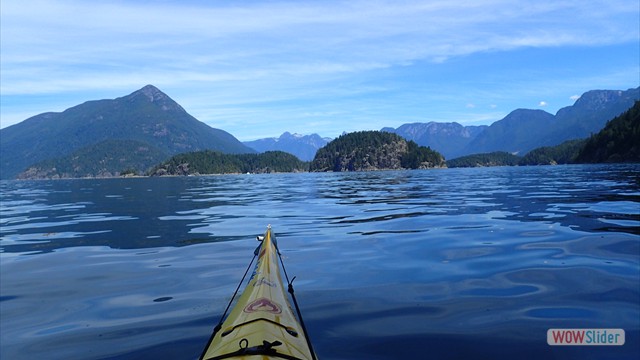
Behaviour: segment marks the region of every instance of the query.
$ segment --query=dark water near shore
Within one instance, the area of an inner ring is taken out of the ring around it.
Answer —
[[[593,166],[519,167],[396,172],[251,175],[175,178],[73,180],[0,183],[0,359],[197,359],[251,257],[258,236],[272,223],[289,273],[296,276],[296,294],[320,359],[470,359],[637,359],[640,352],[640,165]],[[545,336],[548,328],[621,328],[627,333],[624,346],[551,347]]]

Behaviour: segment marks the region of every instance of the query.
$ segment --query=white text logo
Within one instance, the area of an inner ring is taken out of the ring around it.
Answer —
[[[625,333],[623,329],[549,329],[547,332],[547,341],[549,345],[572,345],[576,346],[593,345],[615,345],[619,346],[624,344],[625,340]]]

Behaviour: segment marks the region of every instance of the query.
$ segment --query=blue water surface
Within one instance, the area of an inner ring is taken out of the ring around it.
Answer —
[[[296,275],[296,293],[315,349],[321,359],[637,359],[640,354],[640,165],[576,165],[568,166],[510,167],[387,172],[238,175],[192,177],[34,181],[2,181],[0,192],[0,359],[197,359],[251,259],[257,236],[273,225],[290,276]],[[549,328],[624,328],[627,340],[623,346],[548,346],[546,335]]]

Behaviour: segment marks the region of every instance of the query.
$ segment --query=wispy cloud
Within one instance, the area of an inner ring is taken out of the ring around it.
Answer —
[[[213,115],[221,108],[234,109],[233,104],[300,100],[302,104],[316,96],[321,103],[338,98],[385,93],[384,87],[407,86],[406,80],[398,86],[396,75],[414,69],[437,66],[478,54],[513,51],[519,49],[611,45],[638,41],[639,33],[628,30],[638,23],[638,5],[624,0],[573,1],[542,1],[480,0],[472,2],[435,1],[322,1],[227,2],[177,1],[152,2],[120,1],[90,2],[75,0],[3,0],[2,6],[0,41],[2,79],[0,90],[3,97],[45,94],[129,91],[151,82],[172,95],[199,98],[203,101],[190,100],[192,108]]]
[[[3,93],[63,91],[69,88],[71,81],[64,79],[71,69],[93,76],[98,72],[124,74],[111,81],[124,87],[130,87],[130,75],[139,73],[147,78],[145,72],[181,74],[187,68],[203,81],[270,76],[298,76],[366,71],[412,61],[435,61],[482,51],[497,51],[520,47],[579,45],[628,41],[637,36],[616,19],[630,12],[624,2],[538,2],[535,6],[528,2],[490,0],[462,3],[448,1],[422,2],[289,2],[249,3],[221,6],[216,3],[167,3],[52,1],[3,1],[2,30],[3,66],[8,80],[3,82]],[[35,88],[30,81],[13,81],[14,76],[23,80],[30,71],[36,72],[32,79],[43,81],[42,72],[50,73],[45,79],[54,84]],[[86,81],[79,80],[77,87],[84,87]]]

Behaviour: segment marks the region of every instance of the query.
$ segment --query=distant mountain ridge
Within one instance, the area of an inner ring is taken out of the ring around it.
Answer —
[[[521,109],[517,109],[508,114],[505,118],[492,124],[468,144],[463,148],[463,153],[468,154],[497,152],[495,151],[504,151],[521,155],[541,145],[541,139],[538,134],[546,133],[548,129],[554,126],[555,116],[542,110]]]
[[[304,161],[311,161],[314,157],[318,149],[326,145],[332,139],[328,138],[323,138],[316,134],[307,135],[293,134],[285,131],[279,138],[265,138],[252,141],[243,142],[243,144],[259,152],[276,151],[283,151],[294,155]]]
[[[426,123],[416,123],[404,124],[396,129],[389,127],[382,128],[381,131],[395,133],[422,146],[428,146],[443,154],[447,158],[452,158],[461,156],[463,147],[464,148],[489,126],[484,125],[480,126],[464,126],[455,122],[449,123],[430,122]]]
[[[618,90],[594,90],[584,93],[573,105],[561,109],[554,115],[541,110],[518,109],[513,111],[501,120],[495,122],[486,129],[468,144],[463,150],[464,154],[486,153],[496,151],[505,151],[522,155],[540,146],[554,146],[569,140],[585,138],[603,129],[607,122],[632,107],[636,101],[640,99],[640,87],[624,91]]]
[[[152,85],[148,85],[128,95],[114,99],[88,101],[59,113],[50,112],[34,116],[22,122],[0,130],[0,176],[4,179],[12,178],[32,165],[45,160],[65,157],[84,148],[91,149],[93,145],[108,140],[130,140],[146,144],[168,156],[178,153],[208,149],[229,153],[255,153],[230,134],[222,130],[215,129],[199,121],[189,114],[178,104],[168,96]],[[123,169],[104,169],[110,172],[116,172]]]
[[[550,136],[549,142],[556,144],[569,140],[577,138],[585,138],[602,130],[609,121],[630,109],[636,101],[640,100],[640,87],[624,91],[618,90],[594,90],[586,92],[576,101],[574,105],[560,109],[556,114],[557,123],[565,128],[563,132],[556,128],[549,131],[557,136]]]
[[[148,85],[130,94],[114,99],[88,101],[59,113],[50,112],[37,115],[17,124],[0,130],[0,179],[11,179],[19,175],[23,178],[77,177],[96,176],[116,176],[125,169],[129,173],[144,173],[152,163],[176,154],[205,150],[236,154],[275,151],[287,152],[307,162],[331,140],[315,134],[302,136],[285,132],[278,138],[263,139],[242,143],[229,133],[206,125],[187,113],[180,105],[154,86]],[[555,146],[568,140],[586,138],[602,129],[608,121],[631,108],[640,97],[640,87],[627,90],[594,90],[586,92],[572,105],[561,109],[554,115],[541,110],[517,109],[489,126],[464,126],[458,123],[439,123],[435,122],[404,124],[396,129],[385,127],[381,131],[397,134],[422,146],[427,146],[451,159],[466,155],[501,151],[522,156],[534,149],[544,146]]]
[[[549,165],[584,163],[640,163],[640,101],[636,101],[633,107],[608,122],[602,130],[586,139],[578,139],[568,140],[558,145],[552,146],[543,146],[532,150],[522,157],[506,152],[497,152],[469,155],[446,161],[448,167],[514,166]]]
[[[469,155],[500,151],[523,155],[536,148],[543,146],[554,146],[569,140],[585,138],[601,130],[607,122],[633,106],[635,101],[640,100],[640,87],[624,91],[620,90],[593,90],[585,92],[573,105],[562,108],[554,115],[542,110],[516,109],[503,118],[487,126],[464,126],[458,123],[443,123],[433,122],[404,124],[397,128],[384,127],[381,131],[395,133],[422,146],[428,146],[441,153],[448,159]]]

